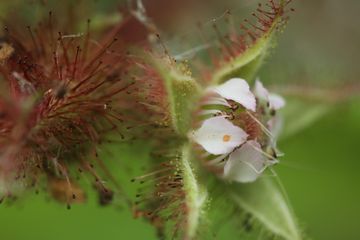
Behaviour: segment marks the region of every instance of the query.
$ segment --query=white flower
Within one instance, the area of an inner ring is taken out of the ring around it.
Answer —
[[[193,139],[199,144],[208,152],[215,155],[225,154],[229,153],[246,141],[248,134],[240,128],[234,125],[228,120],[223,116],[218,116],[220,117],[215,117],[205,120],[200,128],[193,133]]]
[[[285,106],[285,101],[282,97],[278,95],[273,93],[269,93],[269,92],[263,85],[261,81],[257,80],[256,79],[254,92],[257,97],[258,97],[260,101],[264,101],[270,104],[269,105],[269,106],[271,109],[278,110]]]
[[[200,115],[212,114],[214,116],[203,121],[201,127],[192,133],[192,139],[206,151],[203,155],[212,159],[206,163],[223,171],[219,176],[226,180],[245,183],[255,181],[268,166],[277,162],[273,156],[263,149],[276,149],[276,140],[273,135],[274,132],[277,135],[281,123],[277,117],[272,115],[269,110],[277,110],[284,106],[285,102],[283,98],[275,94],[270,93],[258,79],[255,84],[254,95],[250,90],[249,86],[245,80],[238,78],[233,78],[219,86],[209,89],[209,95],[203,103],[207,107],[200,111]],[[224,116],[229,116],[241,121],[235,121],[248,127],[255,123],[259,125],[264,134],[255,135],[248,139],[249,135],[240,127],[233,124],[230,120]],[[231,103],[227,100],[235,101],[244,107],[249,118],[244,117],[243,112],[231,107]],[[261,104],[267,111],[260,111],[253,115],[251,112],[257,112],[255,95],[258,99],[258,104]],[[268,137],[266,146],[259,145],[258,139],[262,139],[264,136]]]
[[[218,164],[229,155],[228,159],[223,167],[223,178],[231,181],[244,182],[250,182],[255,181],[260,174],[265,170],[268,160],[267,156],[262,152],[260,144],[253,140],[247,141],[248,134],[239,127],[235,126],[223,116],[218,116],[205,120],[200,128],[193,133],[193,140],[203,147],[208,153],[215,155],[222,155],[210,162],[216,165]]]
[[[254,95],[250,90],[250,88],[248,84],[245,80],[238,78],[232,78],[223,84],[212,89],[215,92],[224,98],[228,100],[232,100],[240,104],[247,109],[255,112],[256,110],[256,100]]]

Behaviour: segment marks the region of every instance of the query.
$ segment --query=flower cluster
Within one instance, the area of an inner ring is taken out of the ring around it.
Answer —
[[[200,127],[191,133],[191,138],[205,150],[206,165],[215,169],[221,177],[229,181],[246,182],[250,182],[255,181],[266,168],[271,165],[277,163],[276,137],[276,133],[279,123],[279,118],[276,114],[276,111],[283,107],[285,103],[284,99],[278,95],[269,92],[258,79],[256,82],[254,90],[251,91],[249,85],[245,80],[238,78],[233,78],[221,85],[215,87],[209,88],[203,101],[199,115],[204,119]]]

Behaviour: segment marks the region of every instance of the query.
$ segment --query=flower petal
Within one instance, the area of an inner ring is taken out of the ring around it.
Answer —
[[[277,94],[275,94],[271,93],[269,96],[270,109],[271,108],[275,110],[278,110],[284,107],[285,106],[285,102],[284,98]]]
[[[247,142],[234,152],[230,154],[229,158],[224,167],[224,178],[230,180],[244,183],[247,182],[252,182],[256,180],[259,176],[265,169],[267,165],[266,166],[267,159],[262,153],[254,148],[262,148],[258,142],[252,140]]]
[[[260,99],[258,100],[264,101],[268,101],[269,95],[269,93],[267,89],[263,86],[262,82],[261,82],[258,78],[255,82],[254,94]]]
[[[205,120],[200,128],[193,133],[193,137],[194,141],[201,145],[206,151],[214,155],[225,154],[229,153],[246,141],[248,134],[239,127],[235,126],[228,120],[223,116],[218,116]]]
[[[213,91],[217,93],[226,99],[232,100],[240,104],[246,108],[252,111],[256,111],[256,102],[255,97],[252,92],[251,92],[248,84],[245,80],[238,78],[234,78],[229,80],[223,84],[214,88]]]
[[[262,83],[258,78],[255,83],[255,86],[254,91],[256,98],[257,96],[259,100],[263,102],[269,103],[269,106],[271,109],[278,110],[283,107],[285,106],[285,100],[280,95],[272,93],[269,93],[269,92],[263,85]]]

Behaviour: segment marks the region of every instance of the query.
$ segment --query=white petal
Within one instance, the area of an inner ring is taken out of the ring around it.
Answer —
[[[273,110],[278,110],[285,106],[285,102],[284,98],[279,95],[275,94],[270,94],[269,97],[270,108],[275,109]]]
[[[273,93],[269,93],[268,91],[263,85],[261,81],[257,79],[255,83],[255,87],[254,92],[256,97],[257,96],[258,97],[260,101],[264,101],[269,103],[271,109],[277,110],[285,106],[285,100],[279,95]]]
[[[255,83],[255,87],[254,92],[255,96],[256,96],[260,99],[258,100],[264,101],[268,101],[269,95],[269,93],[267,89],[263,86],[262,82],[258,79],[257,79]]]
[[[255,97],[252,92],[251,92],[248,84],[245,80],[238,78],[234,78],[229,80],[223,84],[214,88],[213,90],[224,98],[227,99],[232,100],[240,104],[246,108],[252,111],[256,111],[256,102]]]
[[[198,130],[194,131],[192,138],[199,144],[208,152],[215,155],[230,153],[235,148],[239,146],[247,140],[248,134],[239,127],[235,126],[228,120],[223,116],[219,116],[205,120],[202,125]]]
[[[232,181],[243,182],[243,183],[247,182],[251,182],[255,181],[264,170],[265,170],[266,166],[267,159],[262,153],[254,148],[261,148],[260,144],[252,140],[247,142],[237,150],[230,154],[229,158],[224,167],[224,178]]]

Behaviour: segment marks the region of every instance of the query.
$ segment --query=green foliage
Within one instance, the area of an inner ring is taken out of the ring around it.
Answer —
[[[160,75],[163,80],[166,87],[169,106],[170,114],[172,120],[172,124],[177,133],[182,136],[186,136],[186,135],[190,128],[192,111],[195,106],[194,104],[198,98],[200,94],[200,88],[194,78],[184,69],[184,65],[179,65],[171,60],[169,61],[162,59],[151,59],[152,62],[157,69]]]
[[[242,38],[250,37],[251,39],[250,43],[246,43],[245,39],[243,45],[244,50],[238,55],[234,56],[227,62],[220,67],[213,75],[212,83],[217,84],[222,83],[227,80],[233,78],[238,77],[246,79],[250,82],[252,82],[273,44],[278,30],[282,28],[286,18],[284,14],[285,9],[288,2],[284,0],[282,0],[278,3],[273,3],[271,10],[264,10],[272,12],[271,13],[269,22],[269,15],[264,15],[262,21],[258,21],[254,31],[246,29],[244,35],[239,36]]]
[[[288,240],[300,240],[301,236],[297,224],[290,206],[286,198],[281,191],[281,188],[269,178],[262,178],[254,183],[248,184],[231,184],[228,188],[230,198],[241,208],[250,213],[259,221],[271,232],[276,235],[278,235]]]
[[[228,63],[227,63],[214,73],[213,78],[213,83],[221,83],[225,81],[230,78],[239,77],[244,79],[253,80],[255,75],[262,63],[267,54],[268,49],[271,45],[271,41],[273,37],[273,30],[259,39],[258,39],[255,44],[251,45],[245,52],[241,54]]]

